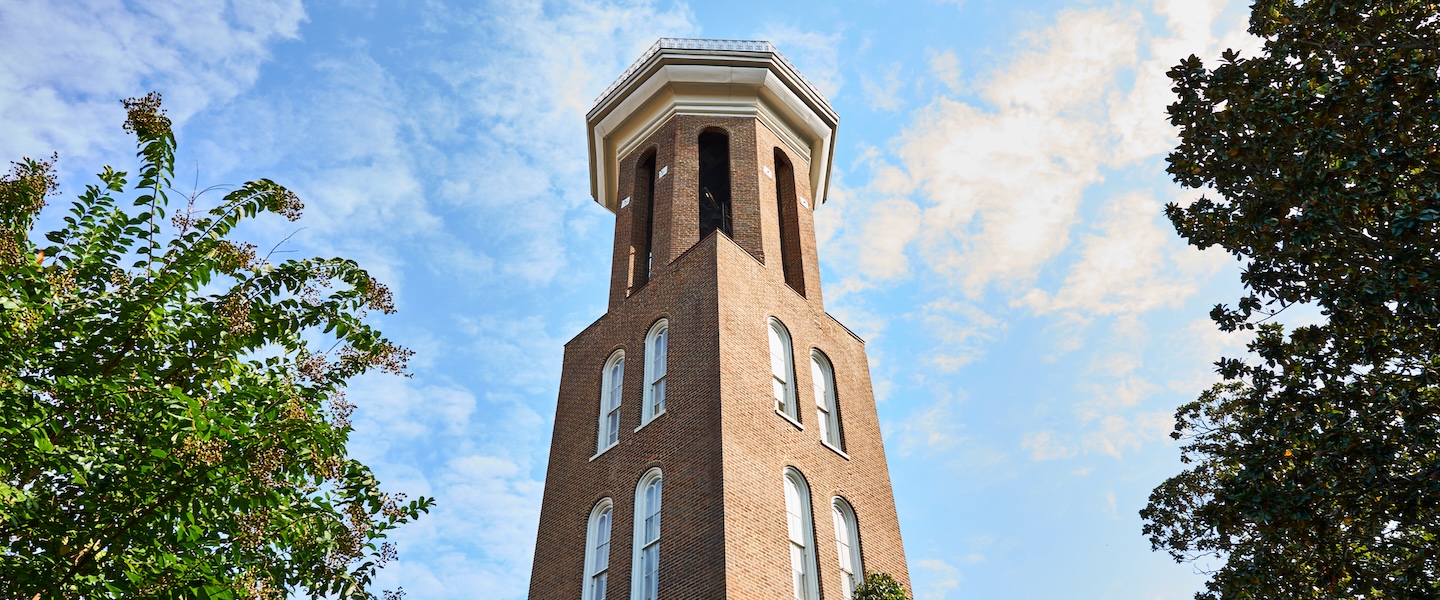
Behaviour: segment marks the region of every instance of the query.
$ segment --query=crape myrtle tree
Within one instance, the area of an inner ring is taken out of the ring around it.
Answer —
[[[1214,191],[1187,207],[1169,205],[1166,212],[1178,232],[1196,247],[1218,246],[1243,261],[1244,296],[1235,306],[1217,306],[1210,315],[1223,331],[1254,330],[1246,358],[1222,358],[1217,364],[1222,381],[1179,410],[1174,438],[1182,439],[1186,470],[1157,487],[1141,515],[1152,546],[1182,561],[1210,557],[1209,581],[1197,598],[1440,598],[1440,289],[1440,5],[1408,0],[1259,0],[1253,4],[1249,32],[1264,39],[1263,52],[1248,58],[1229,51],[1210,69],[1192,55],[1169,73],[1179,98],[1168,110],[1181,139],[1167,170],[1182,185]],[[1286,330],[1271,317],[1295,304],[1318,308],[1325,322]]]
[[[346,455],[352,407],[342,396],[346,380],[373,369],[401,374],[408,354],[362,320],[367,311],[394,312],[390,292],[349,259],[307,259],[274,264],[257,256],[254,246],[227,238],[242,221],[267,212],[298,219],[302,205],[290,190],[264,179],[240,185],[207,211],[196,207],[194,195],[179,210],[168,210],[176,143],[157,94],[125,101],[128,131],[137,136],[141,167],[133,187],[126,174],[107,167],[73,204],[60,229],[43,235],[43,248],[31,238],[37,215],[55,186],[51,162],[25,159],[0,181],[0,598],[369,598],[376,569],[395,555],[386,532],[427,512],[431,499],[409,500],[382,492],[370,469]]]

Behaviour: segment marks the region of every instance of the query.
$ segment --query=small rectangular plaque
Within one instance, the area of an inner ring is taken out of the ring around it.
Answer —
[[[768,166],[763,166],[763,171],[766,176],[773,179],[773,174],[771,170]]]
[[[625,208],[630,202],[631,201],[631,197],[626,197],[620,201],[619,207],[621,208]]]
[[[810,208],[811,206],[809,202],[805,197],[801,196],[799,199],[800,204],[807,208]]]
[[[658,172],[657,176],[657,180],[664,177],[668,172],[668,165],[661,167]]]

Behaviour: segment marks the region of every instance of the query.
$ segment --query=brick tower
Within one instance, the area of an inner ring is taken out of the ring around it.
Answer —
[[[604,93],[587,116],[592,195],[617,216],[608,312],[567,343],[529,594],[530,600],[846,599],[864,572],[887,572],[908,586],[908,575],[863,342],[823,310],[812,210],[824,200],[838,117],[823,97],[768,42],[661,39]]]

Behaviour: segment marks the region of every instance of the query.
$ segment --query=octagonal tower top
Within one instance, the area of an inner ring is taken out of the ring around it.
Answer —
[[[838,116],[817,89],[767,41],[755,41],[661,38],[599,96],[587,117],[591,193],[596,201],[614,213],[618,207],[618,161],[675,115],[753,116],[767,125],[794,152],[809,164],[809,185],[818,203],[826,198]]]

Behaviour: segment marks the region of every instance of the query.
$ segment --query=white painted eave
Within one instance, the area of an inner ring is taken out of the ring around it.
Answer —
[[[822,203],[826,197],[838,118],[824,98],[777,53],[760,51],[705,50],[658,47],[634,66],[601,97],[587,116],[591,194],[597,202],[613,212],[618,208],[618,161],[675,115],[752,116],[762,121],[780,137],[793,153],[808,161],[810,185],[814,198]]]

